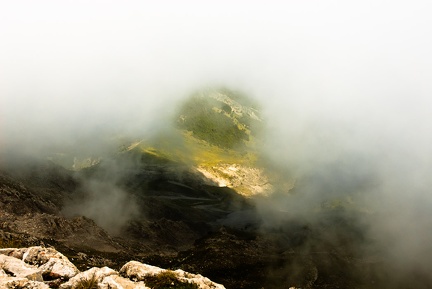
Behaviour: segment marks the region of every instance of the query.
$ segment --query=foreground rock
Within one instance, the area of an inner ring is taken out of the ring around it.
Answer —
[[[146,289],[153,288],[154,281],[163,286],[165,282],[168,287],[174,284],[179,284],[183,286],[190,286],[182,288],[216,289],[224,289],[224,286],[213,282],[207,278],[200,275],[193,274],[180,270],[172,271],[134,261],[131,261],[124,265],[119,272],[107,267],[100,268],[94,267],[88,270],[81,272],[62,254],[53,248],[46,248],[39,246],[25,248],[14,248],[0,249],[0,288],[22,288],[41,289],[50,288],[71,289],[75,288]]]
[[[144,281],[150,276],[156,276],[168,272],[176,276],[176,278],[183,282],[188,283],[197,284],[198,288],[207,289],[213,288],[217,289],[221,289],[225,288],[224,286],[213,282],[209,279],[200,275],[188,273],[180,269],[173,271],[165,270],[158,267],[153,266],[145,264],[135,261],[130,261],[121,268],[120,273],[123,276],[135,281]]]
[[[118,273],[114,270],[110,268],[107,267],[99,268],[94,267],[78,274],[65,283],[60,286],[61,289],[71,289],[80,287],[79,285],[84,283],[87,284],[97,284],[101,283],[104,279],[104,278],[109,276],[112,275],[118,275]]]
[[[27,264],[21,260],[10,256],[0,255],[0,264],[1,268],[5,273],[9,273],[15,277],[25,278],[32,281],[43,281],[42,274],[40,270],[36,267]]]
[[[5,289],[14,289],[18,288],[29,289],[46,289],[51,288],[46,284],[42,282],[35,281],[31,281],[25,278],[13,277],[0,277],[0,288]]]

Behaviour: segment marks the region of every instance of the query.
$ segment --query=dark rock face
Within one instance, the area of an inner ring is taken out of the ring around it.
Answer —
[[[24,245],[33,245],[34,241],[28,242],[26,236],[31,236],[45,242],[42,240],[54,240],[69,244],[93,247],[100,249],[107,248],[114,250],[115,247],[106,232],[95,224],[92,220],[84,217],[66,218],[61,215],[62,204],[74,191],[78,183],[69,172],[52,164],[48,163],[41,166],[33,166],[29,169],[21,170],[15,167],[7,172],[0,171],[0,207],[2,211],[0,218],[1,228],[6,232],[23,236],[24,237],[8,237]]]

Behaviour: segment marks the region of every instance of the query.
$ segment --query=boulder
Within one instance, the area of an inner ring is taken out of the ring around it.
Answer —
[[[147,275],[156,275],[166,270],[153,266],[145,264],[135,261],[131,261],[127,263],[119,270],[120,275],[121,275],[130,279],[133,281],[143,281]]]
[[[4,249],[0,249],[0,254],[9,256],[14,257],[19,259],[23,259],[22,258],[24,254],[27,250],[27,248],[2,248]]]
[[[79,273],[79,271],[74,264],[71,263],[68,259],[50,258],[46,263],[39,267],[39,270],[42,272],[43,276],[49,276],[50,279],[55,279],[60,278],[65,279],[69,279],[73,277]]]
[[[49,276],[49,279],[57,279],[55,278],[69,279],[79,273],[79,271],[74,264],[69,261],[68,258],[53,248],[46,248],[39,246],[33,246],[35,247],[24,248],[24,250],[20,249],[23,252],[21,257],[23,261],[31,265],[40,266],[39,269],[44,277]],[[18,257],[19,257],[19,253],[13,253]]]
[[[10,273],[17,277],[27,278],[28,280],[35,281],[43,281],[42,275],[41,271],[37,268],[29,265],[22,261],[16,258],[4,255],[0,255],[0,269],[2,269],[6,272]]]
[[[36,265],[42,265],[46,263],[52,258],[54,258],[67,260],[69,259],[56,250],[52,248],[46,248],[39,246],[35,246],[33,247],[29,247],[25,252],[22,257],[23,261],[29,264]]]
[[[130,279],[133,281],[145,281],[146,277],[154,275],[167,271],[167,270],[157,267],[145,264],[135,261],[130,261],[121,268],[119,272],[121,275]],[[223,285],[213,282],[209,279],[200,275],[192,274],[179,269],[180,270],[173,271],[176,275],[179,280],[182,281],[195,284],[201,289],[226,289]]]
[[[145,286],[145,282],[134,282],[126,278],[122,277],[118,275],[112,275],[105,277],[102,282],[98,284],[98,288],[101,289],[150,289],[149,287]]]
[[[49,289],[49,286],[43,283],[44,282],[31,281],[25,278],[13,277],[0,277],[0,288],[5,289],[14,289],[18,288],[25,289]]]
[[[101,283],[104,278],[108,276],[115,275],[119,275],[116,271],[112,269],[107,267],[99,268],[94,267],[86,271],[80,273],[71,278],[68,282],[62,284],[59,288],[62,289],[84,288],[93,288],[89,285]],[[81,286],[85,284],[87,286]]]
[[[213,282],[209,279],[199,274],[194,274],[186,272],[180,269],[174,271],[177,275],[179,280],[183,281],[187,281],[187,282],[196,284],[201,289],[226,289],[223,285]]]

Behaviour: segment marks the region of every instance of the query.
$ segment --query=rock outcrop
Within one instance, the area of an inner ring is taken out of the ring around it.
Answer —
[[[12,257],[4,255],[0,255],[0,263],[1,269],[5,272],[10,274],[16,277],[25,278],[32,281],[43,281],[42,272],[36,267],[30,265],[19,259]]]
[[[148,276],[156,276],[159,274],[166,272],[170,270],[165,270],[158,267],[145,264],[135,261],[130,261],[123,266],[119,272],[123,276],[136,281],[145,281]],[[198,274],[192,274],[184,271],[180,269],[171,272],[179,281],[187,283],[192,283],[203,289],[206,288],[222,289],[225,288],[224,286],[213,282],[209,279]]]
[[[100,268],[94,267],[82,272],[79,271],[68,259],[68,258],[53,248],[46,248],[39,246],[25,248],[12,248],[0,249],[0,288],[25,288],[38,289],[55,288],[66,289],[81,288],[148,289],[154,287],[146,283],[153,282],[156,278],[159,285],[162,282],[170,282],[170,286],[173,280],[169,278],[175,278],[175,282],[179,284],[190,284],[190,288],[209,289],[224,289],[224,286],[213,282],[207,278],[200,275],[193,274],[180,270],[172,271],[134,261],[127,262],[118,272],[108,267],[104,267]],[[166,276],[169,276],[165,281]]]

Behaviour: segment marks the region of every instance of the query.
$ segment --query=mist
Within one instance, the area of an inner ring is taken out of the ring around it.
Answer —
[[[135,218],[142,217],[140,214],[139,209],[133,197],[119,186],[108,180],[103,181],[89,180],[84,182],[78,197],[75,197],[74,200],[66,204],[63,210],[63,214],[68,217],[83,216],[91,218],[100,226],[110,233],[115,235],[119,234],[126,225]]]
[[[197,88],[220,85],[243,91],[261,103],[266,124],[263,151],[268,159],[298,181],[293,196],[280,191],[277,196],[258,203],[259,210],[266,221],[274,224],[279,215],[269,213],[278,210],[292,212],[289,218],[308,218],[309,212],[324,201],[349,197],[368,213],[361,222],[365,231],[401,271],[429,268],[430,261],[432,197],[430,193],[432,166],[432,81],[432,21],[429,15],[432,7],[428,1],[362,1],[357,3],[342,1],[253,1],[246,2],[211,1],[126,1],[4,1],[0,5],[0,74],[1,150],[5,152],[12,149],[32,155],[48,149],[79,146],[88,148],[89,153],[105,149],[106,137],[114,134],[139,138],[153,134],[169,125],[167,118],[181,100]]]

